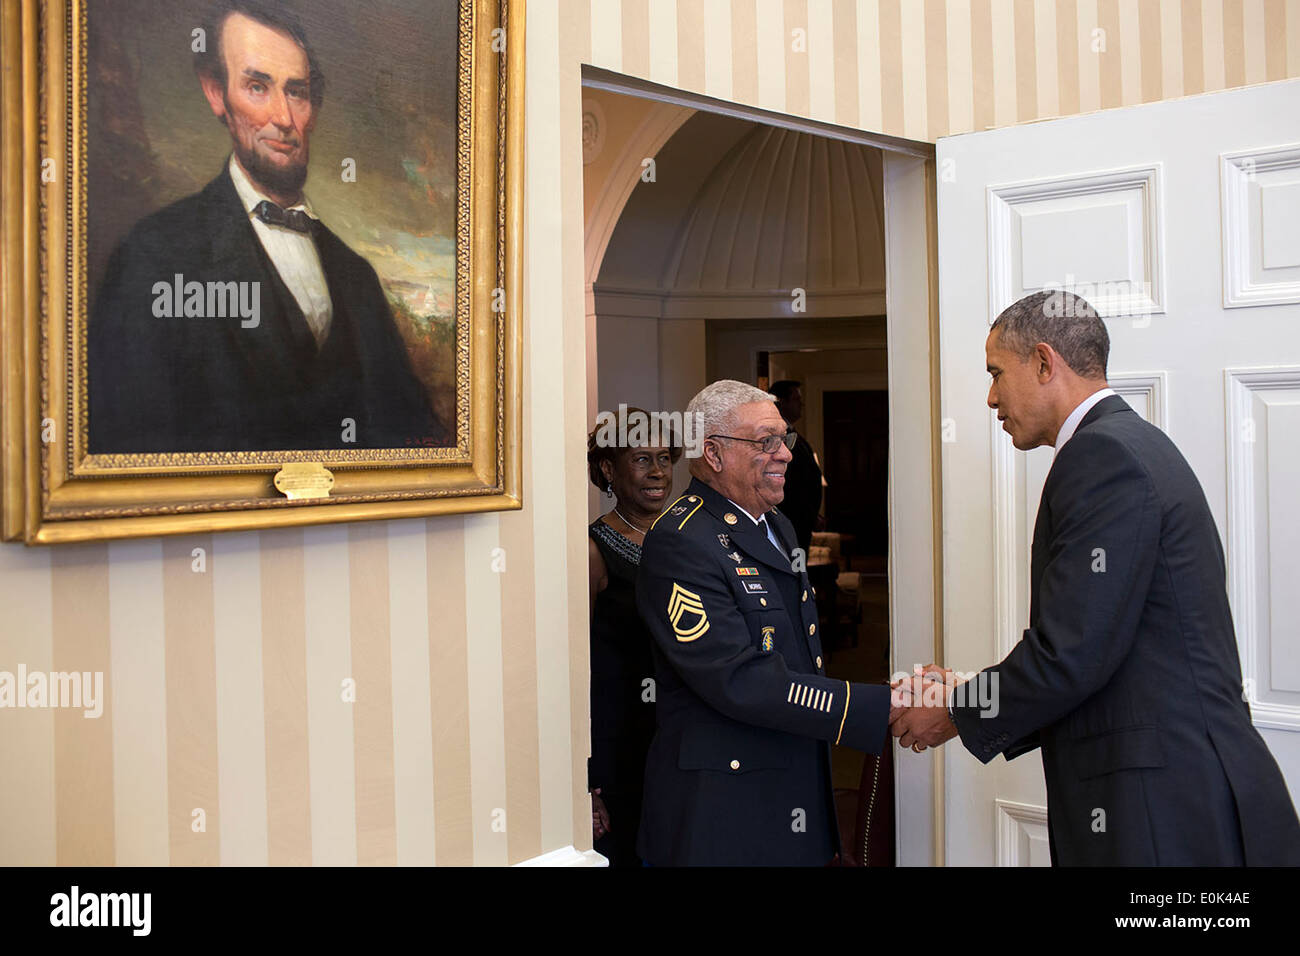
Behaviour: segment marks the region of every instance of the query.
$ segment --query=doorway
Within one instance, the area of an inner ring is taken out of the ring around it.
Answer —
[[[854,401],[874,408],[876,431],[856,437],[869,450],[864,464],[834,465],[837,483],[865,480],[863,515],[851,514],[850,492],[841,490],[834,517],[863,523],[861,531],[838,532],[834,575],[871,573],[879,593],[867,597],[880,638],[878,678],[941,658],[937,614],[937,521],[935,381],[932,376],[934,147],[735,106],[596,70],[583,71],[586,228],[589,415],[624,404],[678,411],[708,381],[731,377],[759,385],[759,353],[776,363],[816,353],[842,360],[834,374],[872,372],[876,380],[816,389],[815,418],[851,416]],[[888,791],[898,809],[893,858],[904,864],[931,864],[937,848],[935,800],[942,769],[932,755],[907,756]],[[836,761],[836,789],[860,790],[862,757]],[[821,614],[844,615],[846,635],[861,619],[855,595],[852,609],[831,605]],[[840,823],[848,838],[862,815],[856,798]],[[836,460],[856,440],[837,433]],[[673,486],[682,489],[689,479],[681,462]],[[826,461],[825,434],[813,446]],[[591,518],[604,511],[593,492]],[[874,363],[853,363],[870,351]]]

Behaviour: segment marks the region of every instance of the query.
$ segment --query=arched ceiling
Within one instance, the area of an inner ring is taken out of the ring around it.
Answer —
[[[599,287],[689,294],[767,293],[802,288],[811,292],[884,292],[884,252],[881,154],[869,147],[703,112],[691,117],[655,156],[655,182],[638,182],[611,237],[597,280]]]

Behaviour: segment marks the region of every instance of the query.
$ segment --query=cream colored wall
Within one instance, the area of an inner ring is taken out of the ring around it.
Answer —
[[[579,71],[583,62],[745,104],[916,138],[1300,75],[1300,0],[1014,2],[1005,0],[531,0],[528,6],[525,256],[524,510],[516,513],[30,550],[0,545],[0,669],[104,670],[109,689],[105,713],[95,721],[70,712],[4,710],[0,720],[0,864],[220,863],[507,863],[570,844],[590,846],[584,767],[587,744],[584,439],[588,414]],[[1091,30],[1106,29],[1106,53],[1090,53]],[[357,680],[357,703],[340,701],[340,682]],[[807,53],[790,48],[793,29],[807,30]],[[206,549],[207,571],[190,570],[194,548]],[[206,810],[206,831],[191,828],[193,809]],[[495,548],[504,549],[505,571],[492,570]]]

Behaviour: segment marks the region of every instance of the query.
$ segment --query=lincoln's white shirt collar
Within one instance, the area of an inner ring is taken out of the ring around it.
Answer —
[[[1074,434],[1082,420],[1092,408],[1105,398],[1117,394],[1112,388],[1107,387],[1101,389],[1085,398],[1070,414],[1061,427],[1056,440],[1054,455],[1059,453],[1064,446]]]
[[[256,206],[263,200],[274,202],[254,185],[232,152],[228,166],[234,186],[247,212],[251,215]],[[304,195],[300,202],[287,208],[302,211],[314,219],[320,218],[314,214],[309,202]]]

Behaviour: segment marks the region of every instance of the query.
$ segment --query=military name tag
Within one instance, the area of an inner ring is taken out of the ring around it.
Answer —
[[[759,581],[749,582],[744,582],[745,589],[747,593],[757,593],[766,594],[767,591],[763,582]]]
[[[324,498],[329,496],[335,480],[333,474],[320,463],[310,462],[286,463],[273,479],[275,488],[291,500]]]

